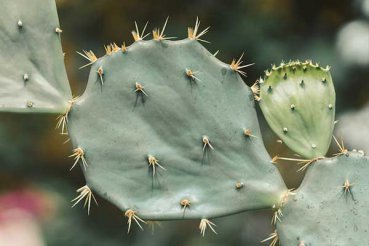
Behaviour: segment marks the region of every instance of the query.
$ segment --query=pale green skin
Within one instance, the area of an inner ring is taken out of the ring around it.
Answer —
[[[342,156],[318,161],[309,168],[303,181],[295,196],[290,196],[288,201],[282,210],[283,216],[277,224],[277,229],[281,245],[299,245],[300,240],[304,242],[306,246],[323,245],[341,246],[354,245],[368,245],[369,239],[369,225],[368,221],[369,211],[369,183],[368,179],[369,167],[369,158],[357,152],[349,152],[349,156],[344,155]],[[351,190],[353,198],[349,192],[345,194],[343,186],[347,178],[352,185]]]
[[[60,41],[60,35],[55,31],[59,24],[56,8],[54,0],[0,0],[1,11],[0,20],[0,62],[1,66],[0,73],[0,111],[9,112],[41,112],[60,113],[64,112],[71,97],[71,93],[64,65],[64,59]],[[28,82],[23,79],[24,74],[28,74]],[[17,26],[19,19],[22,23],[22,27]]]
[[[251,91],[236,72],[230,69],[229,65],[221,62],[196,41],[186,39],[178,41],[139,41],[130,46],[127,53],[118,52],[100,59],[92,66],[87,88],[85,92],[72,108],[69,119],[70,135],[74,146],[83,148],[88,165],[85,175],[87,184],[90,188],[123,210],[134,209],[141,218],[155,220],[194,219],[218,217],[253,209],[271,208],[287,189],[277,169],[271,163],[262,141]],[[157,172],[153,179],[152,168],[148,166],[147,154],[154,155],[166,170],[157,167]],[[209,158],[204,157],[202,138],[206,134],[215,149],[205,148]],[[195,75],[202,81],[191,81],[185,74],[186,68],[198,71]],[[148,96],[135,93],[135,82],[141,83]],[[96,71],[101,65],[104,71],[103,86]],[[256,137],[244,137],[243,128],[249,128]],[[180,204],[181,199],[187,199],[192,203],[185,210]],[[238,190],[234,187],[238,181],[244,183],[244,187]],[[141,96],[146,99],[145,104],[141,100]]]
[[[325,156],[331,143],[335,117],[335,94],[334,87],[330,73],[326,70],[320,67],[316,67],[308,64],[304,65],[300,63],[300,65],[285,65],[271,71],[270,75],[265,77],[264,82],[260,84],[260,100],[259,104],[267,122],[272,129],[286,145],[298,154],[305,158],[311,159],[317,157]],[[295,105],[295,110],[291,109],[291,104]],[[325,83],[321,82],[323,78],[327,79]],[[304,81],[303,85],[299,85],[302,80]],[[287,128],[287,132],[284,132],[283,128]],[[286,72],[288,78],[284,78]],[[332,106],[331,110],[329,107],[330,103]],[[268,86],[272,86],[271,91]]]

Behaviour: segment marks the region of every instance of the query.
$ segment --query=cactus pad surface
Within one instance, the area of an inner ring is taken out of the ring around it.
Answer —
[[[325,156],[331,142],[334,125],[335,115],[335,92],[331,76],[329,71],[329,67],[323,68],[316,64],[309,61],[305,62],[291,62],[287,64],[282,64],[278,67],[274,66],[270,71],[267,71],[264,79],[260,81],[260,99],[259,104],[266,119],[269,125],[272,129],[283,141],[286,145],[298,154],[306,158],[312,158]]]
[[[1,11],[0,20],[0,62],[1,66],[0,75],[0,111],[9,112],[46,112],[61,113],[65,110],[71,97],[71,93],[64,65],[63,53],[61,48],[60,37],[62,31],[59,25],[56,8],[54,0],[0,0]]]
[[[84,170],[87,184],[91,189],[107,199],[126,212],[129,220],[137,218],[159,220],[209,218],[227,215],[252,209],[269,208],[280,199],[286,188],[277,170],[271,163],[262,141],[253,101],[252,93],[239,76],[229,65],[220,61],[210,53],[196,40],[185,39],[178,41],[156,40],[145,41],[139,40],[128,47],[107,49],[107,55],[95,61],[92,66],[87,87],[83,95],[74,103],[70,113],[69,125],[70,135],[75,148],[82,148],[88,166]]]
[[[281,245],[335,245],[339,246],[350,245],[366,245],[369,240],[369,225],[367,220],[369,212],[368,201],[369,203],[369,183],[368,179],[369,165],[369,158],[358,152],[348,152],[347,155],[342,154],[341,156],[318,161],[311,166],[308,170],[302,184],[294,196],[290,196],[288,201],[282,209],[283,216],[277,224],[277,229]]]

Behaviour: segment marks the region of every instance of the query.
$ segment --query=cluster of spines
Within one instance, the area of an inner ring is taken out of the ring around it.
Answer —
[[[200,22],[197,17],[194,27],[188,27],[188,40],[196,40],[202,42],[209,42],[201,38],[209,31],[209,27],[205,28],[203,31],[199,32]],[[237,60],[233,59],[229,66],[231,70],[236,72],[243,76],[246,76],[246,73],[241,70],[254,64],[251,64],[242,65],[242,58],[244,54],[242,54]],[[127,53],[128,49],[124,41],[120,48],[116,43],[112,43],[104,46],[105,50],[105,56],[111,55],[115,52],[122,51],[120,52]],[[162,29],[156,28],[152,31],[153,40],[160,41],[172,39],[176,37],[167,37],[164,33],[168,21],[168,17],[164,24]],[[148,21],[140,32],[136,21],[135,24],[135,30],[132,31],[132,35],[135,43],[143,40],[150,35],[150,33],[144,34],[148,24]],[[93,51],[87,51],[83,50],[82,52],[76,52],[89,61],[90,62],[80,67],[83,68],[89,66],[96,62],[99,58],[95,55]],[[102,75],[103,77],[103,67],[99,67],[97,72],[103,84]],[[189,74],[192,71],[189,69]],[[193,78],[193,73],[191,77]]]
[[[282,157],[278,156],[280,155],[276,155],[271,159],[271,163],[276,164],[278,160],[290,161],[297,162],[297,164],[302,165],[301,168],[298,169],[298,171],[303,171],[309,166],[319,160],[322,160],[328,158],[328,157],[323,156],[317,157],[310,159],[290,158]],[[345,146],[343,140],[339,141],[337,139],[334,135],[333,138],[338,148],[338,152],[334,154],[333,155],[333,156],[337,156],[344,155],[348,156],[348,150]],[[361,149],[360,152],[363,156],[364,154],[364,153]],[[277,140],[279,141],[283,143],[281,140]],[[357,150],[352,150],[355,151]]]
[[[93,199],[97,205],[96,200],[89,186],[86,185],[76,191],[80,193],[76,198],[71,201],[76,202],[72,205],[75,206],[79,202],[85,199],[84,206],[88,206],[88,214],[90,211],[90,204]],[[74,168],[78,162],[81,162],[83,166],[86,170],[88,166],[85,155],[85,151],[82,147],[78,147],[73,150],[73,154],[69,156],[74,158],[74,162],[70,170]],[[163,165],[159,163],[159,159],[155,156],[151,154],[147,154],[147,164],[149,169],[150,167],[152,174],[153,179],[158,170],[156,169],[159,168],[164,171],[168,171]],[[138,216],[138,212],[136,210],[128,209],[125,214],[128,219],[129,226],[128,231],[129,232],[132,220],[136,222],[142,230],[141,222],[146,222]],[[202,137],[202,145],[200,146],[203,152],[208,151],[214,151],[215,149],[211,141],[208,136],[204,135]],[[214,233],[216,233],[213,227],[211,227],[216,225],[206,219],[202,219],[199,227],[203,236],[208,225]],[[186,210],[190,208],[192,204],[190,198],[184,198],[179,201],[179,205],[182,209],[184,214]],[[251,130],[247,128],[243,128],[240,132],[246,137],[244,138],[257,137],[252,134]],[[235,183],[235,189],[238,190],[242,189],[244,187],[244,183],[237,181]]]
[[[74,200],[73,207],[80,201],[85,199],[85,206],[87,205],[89,214],[91,200],[93,200],[97,203],[89,186],[86,185],[76,191],[80,193]],[[188,27],[188,39],[203,42],[209,42],[201,38],[209,31],[209,26],[202,31],[199,31],[200,23],[199,19],[197,18],[194,27]],[[61,128],[61,134],[68,134],[67,126],[68,120],[68,115],[71,110],[78,97],[69,103],[65,113],[58,117],[58,121],[57,128]],[[70,156],[74,158],[74,162],[71,168],[71,171],[77,163],[81,162],[85,170],[88,166],[85,155],[85,150],[81,147],[77,147]],[[119,47],[115,42],[104,46],[105,52],[105,56],[110,56],[114,53],[120,52],[125,53],[129,52],[125,42]],[[152,172],[153,178],[160,167],[164,171],[168,170],[164,166],[159,163],[159,159],[155,156],[151,154],[147,154],[147,163]],[[130,230],[132,221],[136,222],[139,227],[143,229],[140,223],[147,223],[138,216],[138,211],[131,209],[127,209],[124,215],[128,218],[128,233]],[[238,60],[234,59],[229,66],[231,70],[243,76],[247,75],[242,69],[252,65],[250,64],[242,65],[242,58],[244,54],[242,54]],[[152,31],[153,40],[158,41],[173,39],[175,37],[167,37],[164,33],[168,20],[167,18],[162,29],[157,28]],[[100,59],[96,56],[94,52],[90,50],[88,51],[84,50],[81,52],[76,52],[90,62],[81,67],[82,68],[92,65]],[[136,22],[135,23],[136,30],[132,31],[132,35],[135,42],[143,41],[149,34],[144,34],[148,23],[146,23],[141,33]],[[208,226],[215,234],[216,232],[214,228],[215,224],[204,217],[200,222],[199,229],[203,237]],[[208,136],[204,135],[202,137],[202,151],[214,150],[212,143]],[[193,81],[201,81],[197,76],[198,71],[194,71],[185,67],[184,72],[187,77]],[[143,95],[148,96],[143,84],[136,81],[134,85],[134,92],[139,93]],[[184,198],[179,201],[179,206],[183,209],[183,213],[191,206],[191,202],[188,198]],[[101,82],[103,86],[105,72],[103,67],[101,65],[96,72]],[[247,138],[256,137],[249,128],[243,128],[241,133]],[[243,189],[244,185],[242,182],[238,181],[235,184],[235,190]]]
[[[262,99],[260,96],[260,86],[264,84],[272,74],[274,72],[283,73],[283,78],[286,79],[288,78],[288,73],[290,72],[294,73],[296,70],[301,69],[305,72],[309,69],[316,69],[328,72],[330,71],[330,66],[322,67],[317,63],[313,63],[312,60],[308,60],[302,61],[297,60],[286,63],[282,61],[277,67],[274,63],[270,70],[264,70],[264,78],[261,78],[256,81],[251,88],[254,94],[255,101],[261,101]],[[306,81],[302,80],[298,82],[301,87],[304,87],[305,82]],[[268,91],[270,94],[273,90],[273,88],[270,84],[268,87]],[[326,83],[327,79],[325,77],[321,79],[322,83]],[[333,105],[329,103],[328,107],[330,110],[333,109]],[[291,105],[291,110],[295,110],[295,105]]]

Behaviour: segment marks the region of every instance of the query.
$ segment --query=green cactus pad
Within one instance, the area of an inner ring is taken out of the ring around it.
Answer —
[[[11,112],[50,112],[61,113],[66,110],[71,94],[69,85],[65,70],[63,54],[61,47],[60,38],[61,29],[60,29],[54,0],[0,0],[1,11],[0,20],[0,62],[1,66],[0,75],[0,111]]]
[[[269,125],[272,129],[284,142],[287,146],[297,153],[306,158],[312,158],[325,156],[331,142],[334,125],[335,115],[335,93],[329,68],[321,68],[318,64],[314,64],[310,62],[291,62],[287,64],[282,64],[278,67],[273,67],[270,72],[268,70],[264,79],[260,81],[260,99],[259,104],[264,115]]]
[[[369,241],[369,226],[368,219],[369,209],[368,205],[369,201],[369,183],[368,179],[369,167],[369,158],[357,152],[348,152],[347,156],[343,155],[333,158],[318,161],[309,168],[301,185],[295,196],[290,196],[282,211],[283,215],[280,222],[277,223],[277,229],[281,245],[334,245],[338,246],[355,245],[366,245]]]
[[[195,40],[186,39],[179,41],[138,41],[125,50],[118,49],[96,61],[92,66],[86,91],[72,107],[69,119],[69,130],[74,147],[83,149],[87,167],[85,171],[86,182],[89,187],[123,210],[134,210],[140,218],[158,220],[209,218],[232,214],[251,209],[269,208],[280,199],[286,188],[277,170],[271,163],[262,141],[253,101],[253,95],[237,73],[227,64],[222,63]]]

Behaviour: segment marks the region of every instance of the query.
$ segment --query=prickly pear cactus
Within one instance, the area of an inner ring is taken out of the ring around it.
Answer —
[[[335,93],[329,68],[322,68],[317,64],[313,64],[311,61],[303,62],[298,62],[282,63],[279,67],[274,66],[270,71],[266,71],[265,77],[259,81],[260,92],[260,96],[256,95],[263,113],[268,123],[272,129],[288,147],[305,158],[313,158],[325,156],[331,142],[332,134],[334,126],[335,114]]]
[[[270,159],[263,145],[254,106],[253,95],[237,73],[240,62],[233,62],[232,66],[221,62],[206,50],[196,39],[197,28],[188,33],[190,38],[178,41],[158,39],[143,41],[136,31],[135,43],[128,47],[124,46],[120,48],[115,45],[107,47],[107,55],[99,59],[92,59],[92,53],[87,52],[86,56],[93,63],[87,87],[83,95],[72,105],[69,117],[70,136],[76,149],[74,156],[77,161],[84,159],[83,167],[87,184],[80,192],[86,195],[94,191],[124,210],[129,223],[133,220],[140,223],[140,219],[161,220],[202,218],[201,230],[212,222],[205,219],[260,208],[271,208],[287,190],[276,168],[270,163]]]
[[[1,65],[0,78],[0,111],[15,112],[63,112],[67,107],[71,94],[65,70],[63,56],[60,41],[61,30],[59,24],[54,0],[0,0],[1,11],[0,20],[0,61]]]
[[[369,184],[368,180],[369,164],[369,158],[358,152],[348,152],[346,155],[341,153],[341,156],[318,161],[309,168],[303,181],[295,196],[290,196],[282,211],[283,216],[277,224],[277,230],[281,245],[335,245],[339,246],[354,245],[366,245],[369,241],[369,229],[368,218],[369,210],[368,206],[369,198]]]

